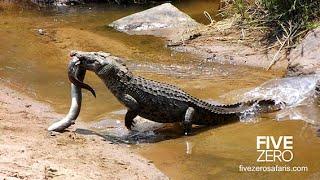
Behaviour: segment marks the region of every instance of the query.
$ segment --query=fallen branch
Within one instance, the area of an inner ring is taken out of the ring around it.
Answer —
[[[292,41],[292,37],[296,32],[295,30],[294,32],[294,27],[292,25],[291,21],[288,22],[289,27],[287,30],[283,24],[281,24],[281,26],[286,35],[284,35],[285,39],[282,43],[281,41],[278,37],[277,35],[277,39],[280,45],[281,45],[280,47],[274,56],[272,60],[267,69],[268,70],[272,69],[270,68],[281,58],[278,58],[279,53],[280,53],[287,43],[287,46],[290,46],[290,42]]]

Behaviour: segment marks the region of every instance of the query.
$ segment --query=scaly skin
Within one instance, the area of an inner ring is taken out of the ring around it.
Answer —
[[[99,52],[85,52],[75,51],[71,53],[71,57],[80,61],[76,64],[81,68],[95,72],[106,85],[107,87],[122,104],[128,108],[125,118],[125,125],[129,130],[134,124],[134,117],[139,116],[160,123],[168,123],[181,122],[184,127],[184,131],[186,135],[191,133],[192,124],[201,125],[215,125],[235,121],[247,113],[255,113],[273,110],[278,110],[282,106],[276,104],[273,100],[256,100],[228,105],[215,105],[196,98],[175,86],[146,79],[138,76],[134,76],[127,68],[121,59],[107,53]],[[78,87],[84,88],[92,92],[92,88],[88,85],[83,83],[70,73],[69,80]]]

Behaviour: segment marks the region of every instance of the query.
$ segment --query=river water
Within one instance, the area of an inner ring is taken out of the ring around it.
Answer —
[[[24,5],[18,7],[13,4],[2,1],[0,5],[0,81],[40,101],[48,103],[59,113],[65,114],[68,110],[70,101],[70,87],[67,76],[66,67],[68,60],[68,53],[74,49],[85,51],[105,51],[127,59],[127,65],[135,74],[159,81],[175,84],[196,97],[208,100],[227,103],[247,98],[275,96],[279,99],[283,98],[293,106],[278,113],[267,114],[248,120],[219,127],[194,130],[194,136],[187,137],[181,136],[181,129],[176,126],[165,127],[160,130],[144,132],[134,140],[133,149],[152,161],[162,171],[173,179],[255,178],[261,179],[272,178],[320,178],[320,140],[317,136],[316,130],[320,113],[318,107],[308,98],[315,81],[312,76],[305,79],[272,80],[281,78],[282,72],[271,71],[267,72],[259,69],[237,66],[215,64],[186,54],[172,52],[164,46],[164,40],[149,36],[131,36],[117,32],[107,27],[109,23],[119,18],[147,8],[148,7],[122,7],[103,4],[70,8],[62,7],[37,10],[34,6]],[[89,93],[84,92],[83,106],[80,117],[81,121],[91,124],[93,130],[108,135],[121,136],[128,133],[124,128],[123,124],[124,108],[106,89],[99,79],[89,72],[85,80],[97,91],[97,99],[93,98]],[[288,163],[257,163],[256,137],[261,135],[268,136],[294,136],[294,159]],[[175,5],[202,23],[209,23],[203,15],[203,11],[207,11],[213,15],[217,13],[218,1],[197,1],[181,1]],[[252,165],[267,166],[308,166],[308,172],[239,172],[239,165],[248,166]],[[141,129],[155,128],[160,125],[142,121]]]

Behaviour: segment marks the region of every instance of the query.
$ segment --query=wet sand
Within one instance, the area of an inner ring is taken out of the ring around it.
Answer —
[[[48,105],[33,100],[9,88],[4,84],[0,84],[0,175],[0,179],[5,178],[30,179],[129,179],[167,179],[167,177],[158,170],[155,167],[151,162],[132,152],[129,148],[124,145],[113,144],[96,135],[91,133],[83,123],[77,123],[72,131],[53,135],[48,133],[46,129],[50,123],[63,116],[55,113]]]

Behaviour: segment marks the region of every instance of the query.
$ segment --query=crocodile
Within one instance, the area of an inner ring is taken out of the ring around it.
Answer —
[[[79,97],[80,89],[85,89],[90,91],[95,97],[95,91],[87,84],[82,81],[84,76],[80,74],[80,80],[78,71],[83,72],[86,70],[94,72],[100,78],[115,97],[128,109],[125,118],[125,125],[130,131],[135,124],[134,117],[139,116],[155,122],[164,123],[173,123],[180,122],[183,127],[185,135],[189,135],[192,129],[192,125],[217,125],[235,121],[248,114],[274,111],[282,108],[282,104],[278,103],[271,99],[253,100],[231,104],[214,104],[194,97],[176,86],[147,79],[139,76],[135,76],[126,66],[123,59],[104,52],[92,52],[72,51],[70,55],[71,59],[68,70],[69,80],[73,83],[74,92],[79,94],[72,97]],[[75,123],[64,119],[64,121],[51,126],[48,130],[53,131],[60,131]],[[73,111],[79,112],[80,106],[75,106]],[[74,121],[78,114],[72,112],[73,116]]]

